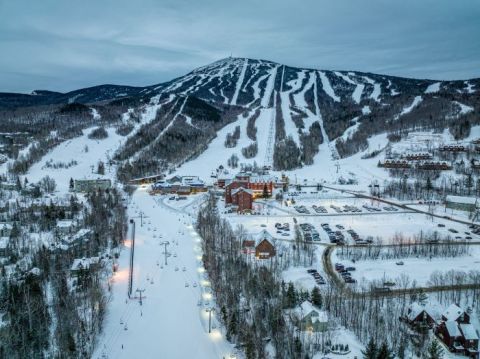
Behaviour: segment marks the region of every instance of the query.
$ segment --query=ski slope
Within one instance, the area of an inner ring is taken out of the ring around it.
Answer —
[[[127,299],[129,258],[131,242],[127,241],[121,253],[118,270],[112,279],[113,284],[111,300],[108,304],[103,333],[99,336],[97,348],[92,358],[136,358],[141,357],[146,359],[155,358],[193,358],[204,359],[228,357],[234,352],[233,346],[227,342],[216,319],[212,315],[213,331],[208,333],[208,314],[206,310],[214,305],[211,298],[211,291],[201,263],[200,239],[192,227],[192,212],[203,199],[199,196],[193,196],[181,203],[177,201],[170,205],[168,199],[149,195],[144,189],[138,189],[134,194],[128,209],[129,217],[138,217],[140,210],[146,217],[141,227],[139,218],[136,219],[133,294],[138,289],[144,290],[142,304],[140,304],[137,291],[136,298]],[[167,250],[171,255],[165,264],[163,241],[169,241]]]

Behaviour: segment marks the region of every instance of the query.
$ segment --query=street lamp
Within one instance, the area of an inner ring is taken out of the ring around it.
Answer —
[[[209,333],[211,333],[211,316],[213,311],[215,311],[215,310],[212,306],[211,308],[207,308],[206,310],[209,314]]]

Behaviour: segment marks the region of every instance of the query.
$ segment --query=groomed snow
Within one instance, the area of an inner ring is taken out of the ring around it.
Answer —
[[[101,359],[105,353],[108,358],[136,358],[140,353],[142,358],[197,358],[204,359],[228,357],[234,352],[233,346],[227,342],[218,322],[213,314],[212,318],[213,328],[212,333],[208,334],[208,314],[205,310],[213,305],[211,291],[201,261],[200,238],[192,227],[192,217],[187,213],[198,205],[200,198],[191,196],[188,201],[180,203],[176,200],[171,207],[165,198],[151,196],[144,190],[140,189],[135,192],[128,210],[129,217],[137,217],[140,209],[146,217],[142,227],[136,218],[136,232],[133,286],[134,296],[136,289],[145,289],[143,303],[139,304],[138,293],[136,299],[127,299],[128,279],[128,267],[131,242],[127,241],[126,246],[121,253],[118,270],[113,279],[112,299],[108,304],[103,333],[99,336],[97,349],[93,357]],[[171,255],[168,259],[168,265],[164,266],[163,241],[169,241],[168,250]]]
[[[425,89],[425,94],[434,93],[438,92],[440,89],[441,82],[437,82],[428,86],[426,90]]]

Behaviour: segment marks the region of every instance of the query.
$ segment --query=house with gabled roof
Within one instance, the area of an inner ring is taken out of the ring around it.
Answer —
[[[295,318],[294,318],[300,331],[319,332],[323,332],[327,330],[328,326],[328,315],[326,311],[321,310],[308,301],[304,301],[296,308],[293,313]]]
[[[440,318],[444,321],[455,321],[460,324],[461,323],[466,323],[466,324],[470,323],[470,316],[461,308],[455,304],[451,304],[442,314],[442,318]]]

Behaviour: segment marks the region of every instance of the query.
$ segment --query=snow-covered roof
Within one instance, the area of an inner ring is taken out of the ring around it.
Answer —
[[[300,305],[296,310],[297,315],[302,319],[311,314],[312,314],[311,318],[312,322],[321,322],[323,323],[328,322],[328,316],[326,312],[322,310],[317,309],[312,303],[308,301],[303,301]]]
[[[263,229],[256,237],[257,242],[259,242],[265,239],[269,240],[270,242],[275,238],[265,229]]]
[[[449,202],[467,204],[476,204],[477,200],[477,199],[473,197],[459,196],[448,195],[446,198],[446,201]]]
[[[461,308],[454,304],[451,304],[445,311],[443,314],[447,321],[454,321],[458,319],[464,312]]]
[[[234,189],[231,193],[231,195],[235,195],[237,193],[241,191],[245,192],[251,195],[253,194],[253,191],[249,189],[246,189],[242,187],[238,187],[240,188]]]
[[[446,328],[450,337],[458,337],[462,335],[458,327],[458,323],[455,321],[447,321],[445,322]]]
[[[13,229],[13,225],[9,223],[0,223],[0,229],[6,229],[10,230]]]
[[[475,328],[472,324],[460,324],[460,328],[463,334],[463,335],[466,340],[478,340],[479,338],[478,334]]]
[[[0,249],[6,249],[8,246],[9,241],[9,237],[0,237]]]
[[[440,316],[439,308],[437,308],[433,306],[428,304],[426,305],[422,305],[418,302],[414,302],[410,305],[409,310],[409,314],[408,312],[407,317],[409,320],[413,320],[416,318],[424,311],[429,315],[435,320],[439,320]]]
[[[99,262],[100,258],[98,257],[92,257],[88,258],[80,258],[74,259],[71,269],[73,271],[83,269],[89,269],[91,265],[96,264]]]
[[[59,220],[56,225],[60,228],[68,228],[73,226],[74,222],[71,220]]]

